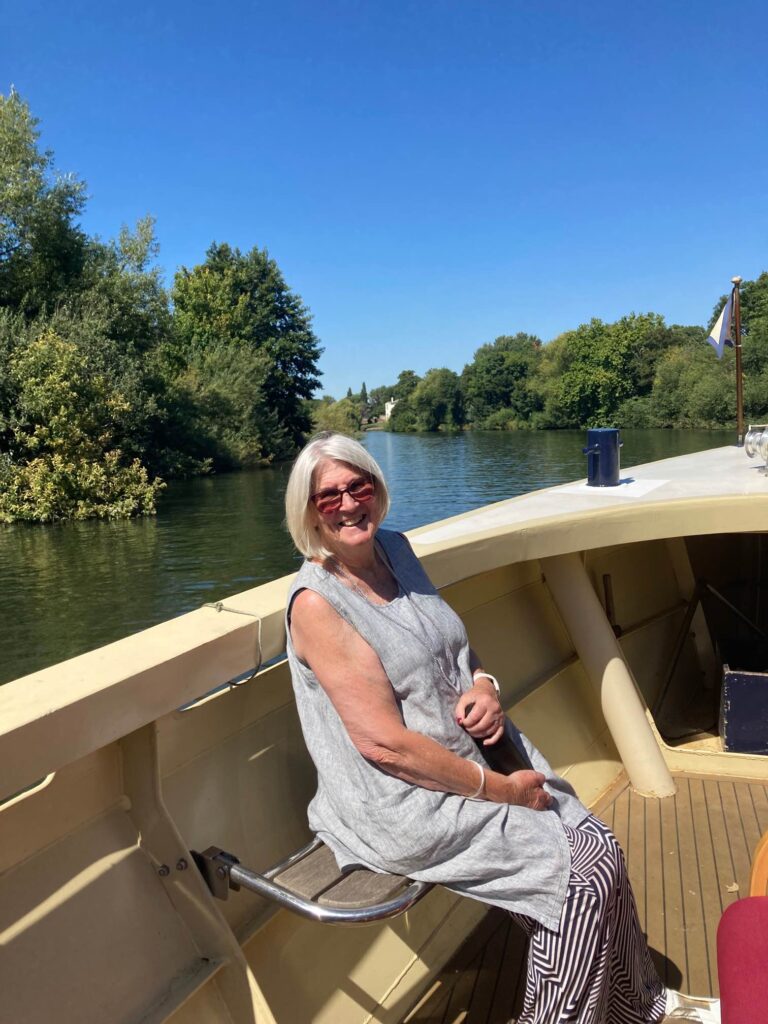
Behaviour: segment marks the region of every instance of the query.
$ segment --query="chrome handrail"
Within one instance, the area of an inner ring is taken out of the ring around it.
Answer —
[[[239,865],[233,865],[230,869],[230,878],[234,883],[275,901],[281,906],[317,922],[339,924],[363,924],[382,920],[399,915],[410,908],[432,887],[431,883],[410,881],[400,895],[382,903],[355,908],[339,907],[332,904],[323,905],[299,896],[281,885]]]
[[[301,896],[274,880],[277,875],[302,859],[322,845],[321,841],[315,838],[309,844],[266,872],[261,874],[241,865],[236,857],[213,846],[200,854],[193,851],[194,859],[214,896],[225,900],[230,889],[236,891],[243,887],[313,921],[332,924],[366,924],[394,917],[408,910],[433,887],[433,883],[404,879],[405,886],[400,894],[386,901],[353,908],[331,904],[321,904]]]
[[[264,877],[270,880],[296,864],[315,851],[324,844],[318,837],[314,836],[305,846],[292,854],[277,864],[262,873]]]

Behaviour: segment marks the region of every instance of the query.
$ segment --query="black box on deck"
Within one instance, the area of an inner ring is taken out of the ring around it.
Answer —
[[[721,698],[719,731],[726,750],[745,753],[768,754],[768,672],[749,669],[732,669],[726,662],[723,666],[723,680]],[[753,658],[747,657],[746,662],[752,662]]]

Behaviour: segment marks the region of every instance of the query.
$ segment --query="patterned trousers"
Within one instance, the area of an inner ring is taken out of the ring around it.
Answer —
[[[664,1018],[665,990],[652,963],[640,926],[621,848],[609,828],[591,815],[575,829],[564,826],[571,850],[571,874],[558,932],[551,931],[532,919],[518,914],[511,915],[529,937],[529,945],[525,1000],[519,1024],[656,1024]]]

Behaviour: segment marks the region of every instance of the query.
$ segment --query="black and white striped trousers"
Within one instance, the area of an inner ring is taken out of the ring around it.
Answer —
[[[558,932],[551,931],[525,915],[511,914],[530,938],[524,1008],[517,1024],[656,1024],[664,1018],[665,990],[652,963],[640,926],[621,848],[610,829],[591,815],[575,829],[564,826],[571,849],[571,874]]]

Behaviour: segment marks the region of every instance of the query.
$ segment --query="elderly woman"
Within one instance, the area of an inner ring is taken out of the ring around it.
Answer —
[[[530,937],[523,1024],[554,1024],[558,1022],[642,1024],[666,1019],[719,1020],[715,1005],[666,992],[654,969],[640,928],[620,849],[609,829],[589,814],[565,781],[557,777],[541,754],[506,719],[498,699],[498,686],[469,646],[463,622],[437,594],[404,535],[379,528],[390,502],[381,470],[362,445],[339,434],[321,434],[308,444],[295,462],[286,493],[287,522],[294,542],[305,558],[289,596],[287,618],[289,659],[305,740],[318,772],[318,790],[309,807],[309,825],[333,851],[341,867],[356,864],[441,884],[454,891],[509,910]],[[505,733],[533,766],[507,775],[489,769],[476,741],[491,748]]]

